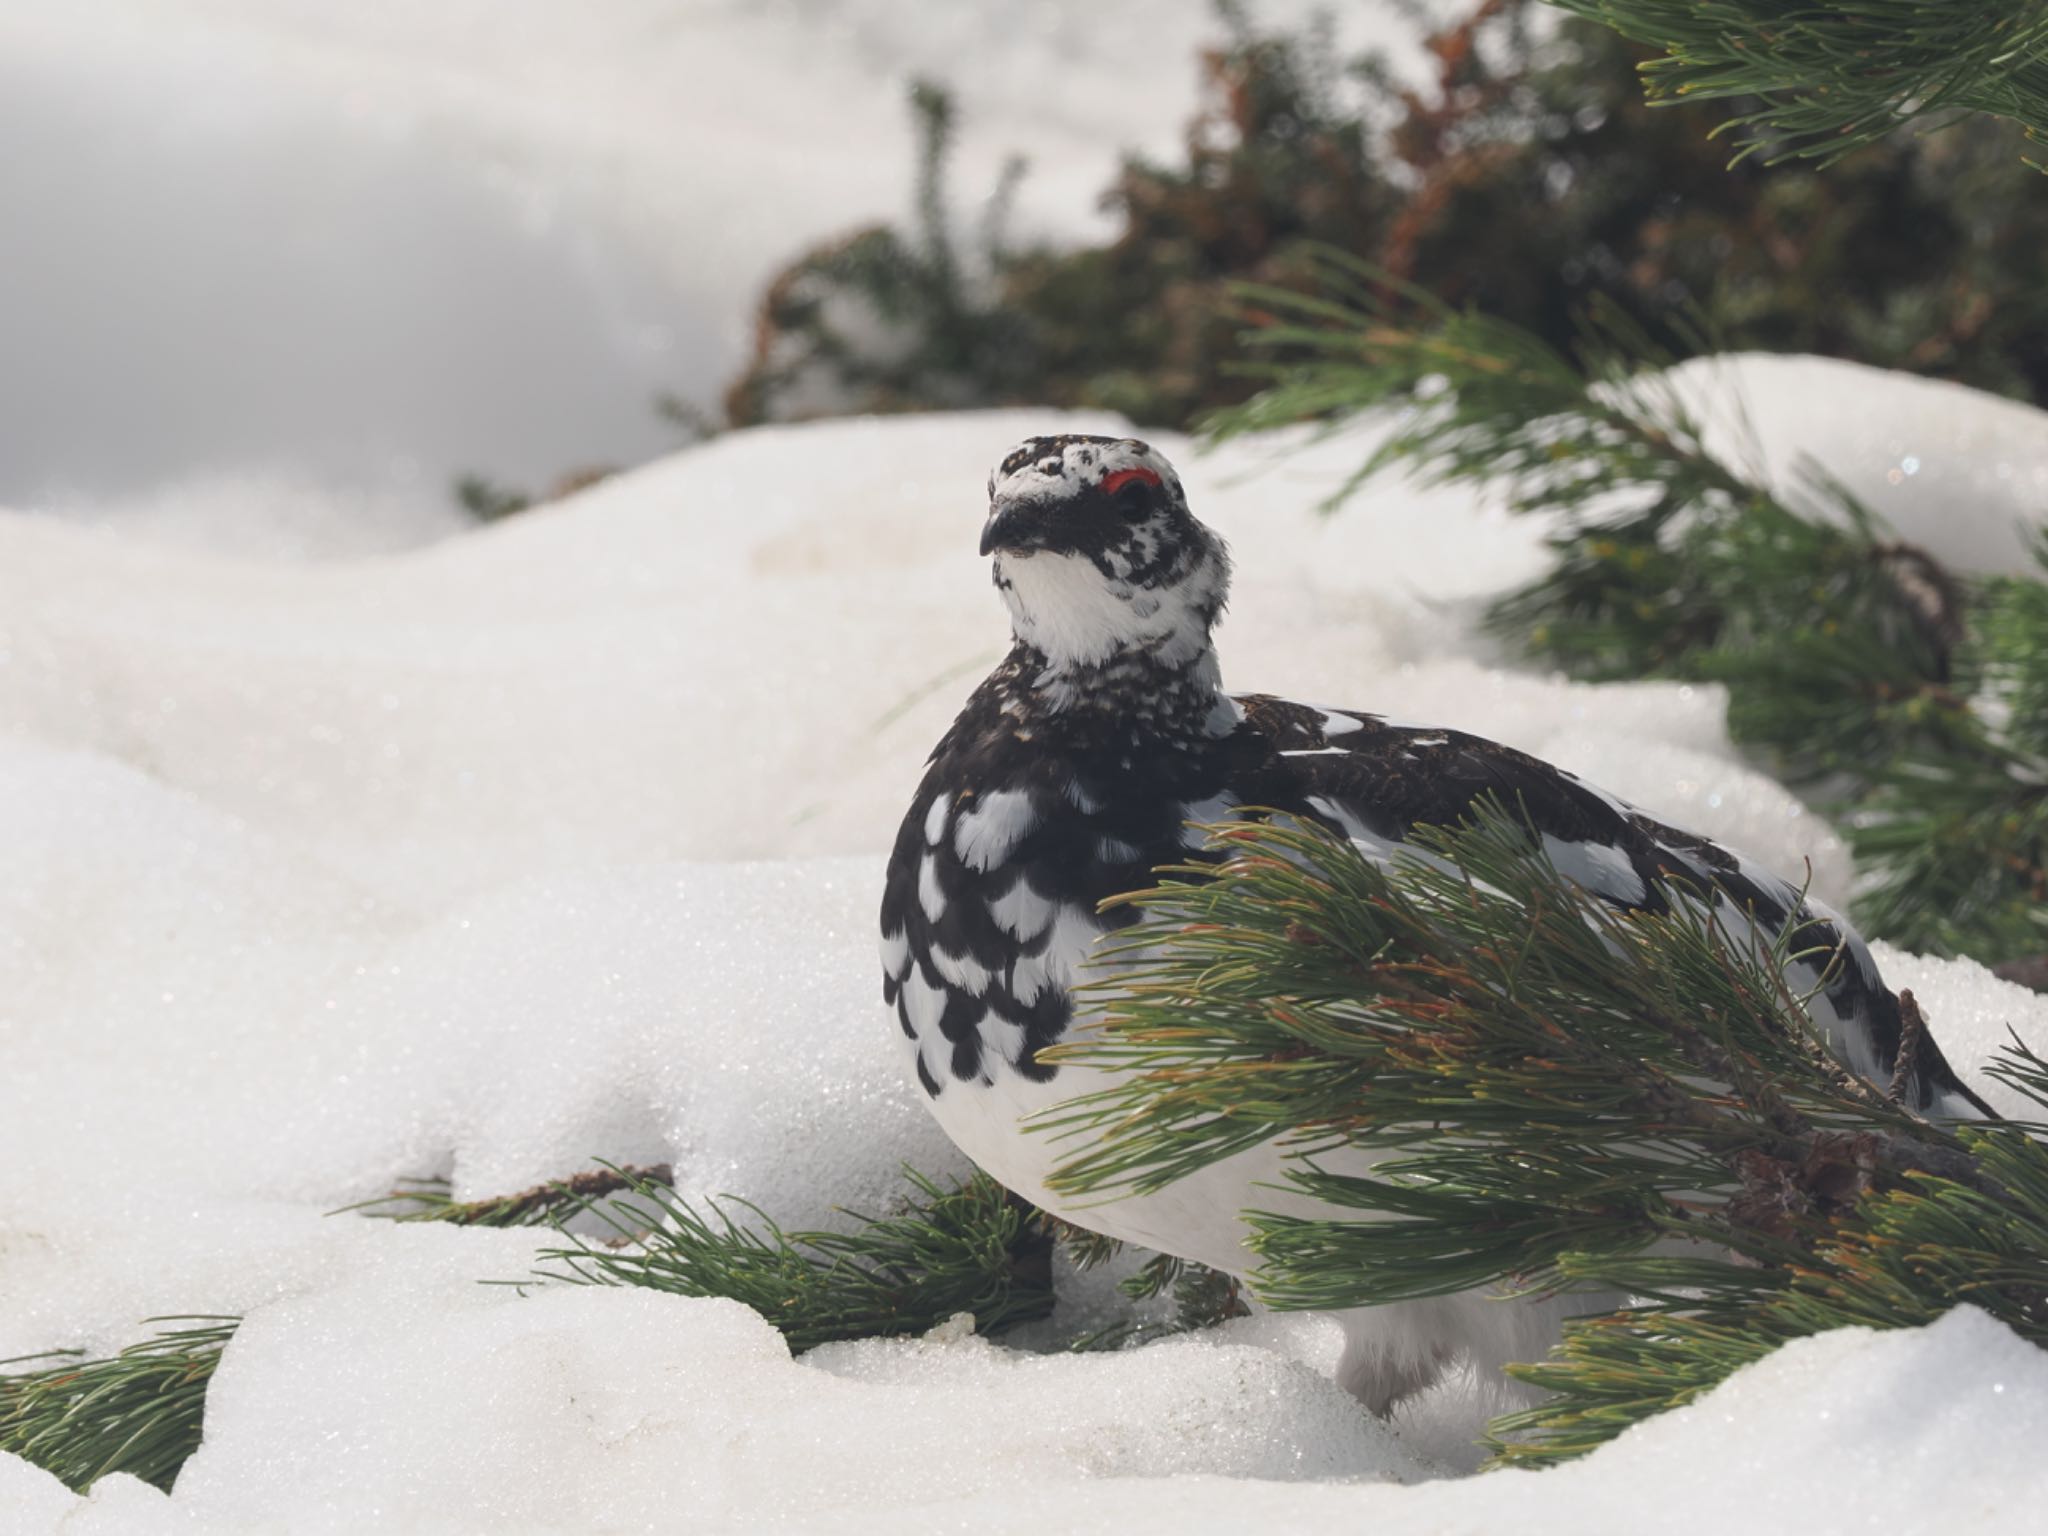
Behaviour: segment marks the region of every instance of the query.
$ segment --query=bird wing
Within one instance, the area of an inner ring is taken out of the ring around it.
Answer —
[[[1760,864],[1699,835],[1668,825],[1550,764],[1501,744],[1454,730],[1398,724],[1363,711],[1328,709],[1264,695],[1243,695],[1236,700],[1265,749],[1241,771],[1234,789],[1242,803],[1306,814],[1382,862],[1421,825],[1456,825],[1487,795],[1527,825],[1559,872],[1618,909],[1657,911],[1708,897],[1725,929],[1753,926],[1768,944],[1794,930],[1800,957],[1791,969],[1816,1023],[1859,1074],[1883,1084],[1891,1078],[1903,1026],[1896,997],[1884,986],[1865,942],[1832,910]],[[1989,1108],[1963,1084],[1924,1030],[1918,1038],[1910,1101],[1925,1109],[1944,1093],[1987,1115]]]

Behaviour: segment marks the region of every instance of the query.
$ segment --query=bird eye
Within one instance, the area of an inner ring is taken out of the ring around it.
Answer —
[[[1112,496],[1128,485],[1148,485],[1157,490],[1159,483],[1159,476],[1155,471],[1147,469],[1120,469],[1116,473],[1102,476],[1102,489]]]
[[[1122,513],[1131,522],[1139,522],[1151,509],[1151,499],[1145,492],[1159,485],[1159,476],[1149,469],[1118,469],[1115,474],[1102,476],[1102,488],[1107,496],[1114,496]]]
[[[1104,477],[1101,488],[1106,494],[1116,498],[1121,514],[1129,521],[1135,523],[1149,515],[1151,505],[1147,492],[1161,484],[1160,476],[1152,470],[1133,468],[1116,471]]]

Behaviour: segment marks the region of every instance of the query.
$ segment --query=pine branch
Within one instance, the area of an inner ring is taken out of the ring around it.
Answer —
[[[1858,908],[1875,931],[1918,949],[1940,953],[1969,953],[1993,962],[2024,961],[2048,946],[2048,708],[2048,538],[2036,549],[2042,579],[2011,577],[1990,583],[1972,597],[1952,685],[1968,714],[1968,729],[1932,738],[1875,765],[1870,791],[1857,805],[1851,841],[1867,873]]]
[[[1057,1244],[1077,1270],[1086,1272],[1110,1261],[1123,1252],[1125,1245],[1120,1240],[1071,1223],[1042,1210],[1038,1215],[1039,1227]]]
[[[1555,1394],[1550,1401],[1493,1423],[1493,1448],[1499,1461],[1532,1466],[1562,1460],[1592,1448],[1643,1417],[1689,1401],[1738,1369],[1792,1339],[1844,1326],[1893,1327],[1925,1325],[1959,1302],[1981,1306],[2038,1346],[2048,1346],[2048,1160],[2040,1141],[2011,1129],[1963,1135],[2000,1186],[2023,1195],[2023,1209],[1924,1176],[1862,1202],[1790,1277],[1788,1288],[1759,1305],[1735,1306],[1709,1295],[1689,1314],[1627,1312],[1567,1325],[1565,1342],[1548,1362],[1511,1368],[1511,1374]]]
[[[961,1311],[974,1313],[979,1330],[990,1333],[1049,1312],[1053,1302],[1049,1260],[1051,1241],[1030,1221],[1031,1212],[984,1175],[948,1188],[906,1169],[913,1192],[903,1209],[881,1217],[858,1216],[855,1232],[787,1232],[748,1201],[708,1202],[702,1212],[657,1183],[633,1179],[630,1197],[592,1208],[622,1243],[616,1248],[564,1233],[572,1245],[543,1251],[538,1279],[572,1284],[635,1285],[687,1296],[724,1296],[750,1305],[781,1330],[796,1352],[833,1340],[923,1332]],[[734,1208],[753,1219],[736,1220]]]
[[[2036,991],[2048,992],[2048,954],[2037,954],[2005,962],[1992,967],[1993,974]]]
[[[1170,1294],[1175,1309],[1170,1324],[1123,1322],[1075,1341],[1069,1348],[1080,1351],[1122,1348],[1174,1334],[1204,1330],[1249,1312],[1236,1277],[1190,1260],[1155,1252],[1136,1271],[1118,1282],[1118,1291],[1134,1303],[1145,1303]],[[1125,1250],[1120,1240],[1082,1228],[1041,1210],[1037,1219],[1077,1268],[1083,1271],[1099,1266]]]
[[[1909,1327],[1967,1300],[2048,1345],[2048,1148],[2029,1124],[1929,1122],[1827,1055],[1784,972],[1803,948],[1797,932],[1768,947],[1735,944],[1709,899],[1671,881],[1669,910],[1616,910],[1557,872],[1517,816],[1490,805],[1458,829],[1415,829],[1412,853],[1383,869],[1319,830],[1268,823],[1217,829],[1223,864],[1164,871],[1158,888],[1128,898],[1147,912],[1143,941],[1128,940],[1100,1032],[1050,1054],[1123,1073],[1118,1085],[1049,1113],[1043,1130],[1081,1139],[1052,1182],[1073,1194],[1152,1188],[1274,1136],[1295,1152],[1291,1183],[1340,1214],[1318,1220],[1253,1213],[1260,1299],[1279,1307],[1342,1308],[1489,1288],[1630,1293],[1637,1309],[1577,1328],[1564,1352],[1522,1374],[1560,1395],[1549,1406],[1500,1425],[1503,1455],[1531,1461],[1573,1453],[1707,1386],[1783,1339],[1846,1323]],[[2003,1076],[2048,1111],[2048,1064],[2022,1051],[2008,1055]]]
[[[1810,469],[1796,504],[1755,474],[1709,453],[1702,424],[1670,381],[1665,356],[1613,313],[1596,311],[1571,359],[1514,326],[1449,307],[1337,252],[1321,253],[1318,296],[1248,288],[1269,387],[1245,406],[1211,422],[1216,437],[1308,420],[1333,430],[1367,410],[1392,407],[1381,444],[1331,501],[1338,504],[1369,478],[1398,465],[1423,481],[1482,484],[1515,511],[1554,518],[1552,573],[1496,602],[1488,619],[1494,633],[1588,680],[1660,676],[1725,684],[1730,734],[1842,821],[1870,883],[1856,907],[1865,930],[1919,950],[1998,961],[2038,953],[2048,941],[2048,711],[2048,581],[2032,577],[1964,584],[1922,551],[1885,534],[1873,513],[1827,475]]]
[[[482,475],[464,473],[455,481],[453,494],[457,502],[480,522],[496,522],[526,510],[533,505],[533,498],[526,492],[499,484]]]
[[[1229,365],[1235,351],[1227,288],[1237,280],[1303,287],[1296,249],[1306,239],[1341,247],[1457,301],[1477,297],[1557,344],[1569,344],[1572,312],[1598,289],[1644,321],[1656,322],[1676,294],[1710,311],[1733,345],[1907,367],[2028,399],[2048,397],[2048,360],[2038,342],[2048,307],[2031,257],[2048,231],[2048,207],[2017,151],[2023,132],[1989,116],[1938,138],[1904,128],[1827,173],[1812,165],[1729,168],[1688,117],[1645,107],[1636,44],[1575,16],[1532,27],[1537,0],[1469,0],[1459,6],[1407,6],[1431,66],[1428,80],[1398,79],[1383,59],[1346,59],[1325,27],[1261,30],[1233,8],[1219,46],[1202,54],[1201,107],[1177,156],[1129,158],[1099,199],[1116,226],[1097,243],[1055,249],[1002,234],[1017,171],[1006,168],[981,231],[947,219],[944,172],[954,118],[929,86],[915,93],[917,203],[901,224],[840,236],[801,255],[771,281],[758,314],[752,358],[727,399],[735,424],[818,415],[1011,403],[1114,410],[1138,423],[1180,428],[1249,391]],[[1740,40],[1752,63],[1770,58],[1754,35]],[[1971,31],[1985,12],[1949,6]]]
[[[342,1208],[334,1214],[357,1212],[376,1218],[407,1222],[426,1221],[492,1227],[553,1225],[597,1200],[646,1184],[673,1185],[673,1171],[668,1163],[648,1166],[602,1166],[509,1195],[466,1202],[453,1201],[446,1178],[403,1179],[387,1195]]]
[[[0,1361],[1,1368],[47,1359],[66,1362],[16,1374],[0,1374],[0,1448],[50,1471],[72,1489],[84,1492],[101,1476],[125,1471],[168,1492],[180,1467],[198,1446],[206,1388],[240,1319],[225,1317],[172,1317],[151,1320],[200,1325],[164,1331],[113,1356],[92,1361],[76,1350]]]
[[[1829,163],[1910,123],[1925,120],[1939,127],[1975,112],[2015,121],[2034,139],[2048,138],[2048,5],[2039,0],[1860,0],[1856,5],[1824,7],[1793,0],[1552,0],[1558,7],[1665,51],[1664,56],[1641,66],[1646,95],[1653,105],[1754,96],[1765,104],[1731,118],[1719,131],[1735,131],[1739,160],[1758,153],[1771,162],[1800,157]]]

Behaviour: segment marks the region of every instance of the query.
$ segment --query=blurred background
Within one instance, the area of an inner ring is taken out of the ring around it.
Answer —
[[[1631,43],[1525,0],[1086,4],[1073,0],[921,6],[882,0],[612,0],[604,5],[302,0],[0,2],[0,239],[0,503],[261,556],[355,555],[430,540],[732,425],[851,412],[1020,403],[1110,408],[1142,426],[1186,427],[1246,394],[1229,283],[1297,279],[1296,242],[1318,239],[1563,344],[1590,296],[1606,294],[1681,353],[1676,315],[1724,348],[1823,352],[2037,401],[2048,386],[2048,218],[2009,126],[1984,117],[1930,139],[1902,133],[1831,167],[1728,165],[1713,110],[1646,110]]]
[[[1200,48],[1226,33],[1204,6],[1162,2],[1102,10],[1069,0],[939,7],[816,0],[632,0],[571,8],[545,4],[92,3],[53,6],[7,0],[0,15],[0,205],[7,209],[0,279],[0,505],[114,520],[260,553],[360,553],[461,528],[455,483],[469,473],[539,493],[576,469],[637,464],[688,439],[661,401],[710,422],[751,354],[756,310],[770,278],[818,240],[908,212],[920,153],[908,82],[929,75],[954,95],[960,127],[951,168],[963,219],[983,211],[1012,153],[1036,163],[1016,196],[1014,232],[1030,242],[1106,240],[1120,222],[1100,204],[1127,151],[1171,159],[1200,94]],[[1361,8],[1345,44],[1396,41],[1413,55],[1412,28]],[[1271,13],[1298,26],[1310,12],[1298,4]]]

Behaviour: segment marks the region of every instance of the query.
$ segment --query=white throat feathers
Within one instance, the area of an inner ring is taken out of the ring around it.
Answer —
[[[1230,565],[1224,541],[1189,513],[1177,475],[1163,458],[1136,440],[1070,436],[1029,440],[1010,453],[992,477],[983,551],[994,555],[994,579],[1011,613],[1014,636],[1046,660],[1040,684],[1055,705],[1086,676],[1127,662],[1220,686],[1209,634],[1227,599]]]

